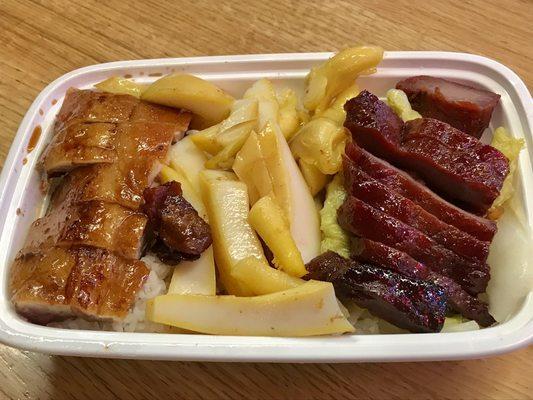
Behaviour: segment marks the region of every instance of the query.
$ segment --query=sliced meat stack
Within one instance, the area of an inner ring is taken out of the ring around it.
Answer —
[[[404,252],[434,271],[454,279],[469,292],[473,294],[484,292],[490,276],[487,264],[476,264],[458,255],[446,247],[439,244],[417,229],[399,220],[353,196],[349,196],[338,211],[339,224],[346,230],[357,236],[364,237],[384,244]]]
[[[55,124],[53,139],[42,156],[42,167],[49,176],[64,175],[52,196],[47,214],[33,223],[25,244],[15,260],[10,276],[10,292],[17,311],[31,321],[41,323],[78,316],[94,319],[110,319],[119,320],[125,317],[149,272],[145,264],[138,260],[145,246],[145,233],[149,220],[139,208],[143,201],[143,191],[151,185],[172,142],[183,136],[191,118],[191,113],[142,102],[131,96],[70,89],[67,93]]]
[[[405,92],[413,108],[419,112],[423,117],[436,119],[445,122],[458,129],[476,138],[480,138],[484,130],[488,127],[494,108],[499,103],[500,95],[491,92],[444,79],[428,76],[415,76],[398,82],[396,88]]]
[[[346,103],[347,116],[345,126],[351,131],[354,142],[347,145],[343,161],[344,181],[348,196],[338,211],[338,223],[352,235],[351,257],[361,265],[370,264],[394,274],[399,274],[415,282],[424,281],[440,287],[445,295],[448,307],[483,326],[491,326],[495,321],[489,313],[487,305],[477,298],[477,294],[485,292],[490,276],[490,269],[486,262],[491,241],[496,231],[495,223],[473,214],[461,207],[472,209],[483,215],[497,196],[508,171],[508,160],[501,153],[443,122],[427,118],[415,119],[404,124],[387,105],[368,92],[364,91]],[[397,167],[413,172],[430,186],[457,204],[452,204],[437,195],[423,183]],[[363,282],[353,273],[350,284],[343,280],[346,294],[350,285],[358,290]],[[368,308],[371,312],[399,326],[395,318],[381,311]],[[351,297],[361,306],[365,307],[360,295],[352,293]],[[394,294],[397,286],[393,285],[390,289]]]
[[[348,145],[346,149],[346,155],[355,166],[376,180],[395,192],[412,201],[447,224],[452,225],[482,241],[491,241],[496,233],[496,226],[495,222],[475,215],[465,211],[441,198],[422,183],[412,178],[409,174],[374,156],[358,146]]]
[[[404,124],[388,106],[368,91],[364,91],[344,105],[347,113],[345,125],[350,131],[355,142],[378,157],[385,159],[399,167],[414,172],[423,179],[427,185],[458,205],[464,206],[480,215],[485,215],[497,196],[509,171],[508,159],[500,152],[489,146],[441,121],[427,118],[413,120]]]

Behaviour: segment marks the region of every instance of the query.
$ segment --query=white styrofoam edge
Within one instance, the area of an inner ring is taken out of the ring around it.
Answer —
[[[21,321],[11,321],[11,326],[0,316],[0,341],[16,347],[54,354],[112,357],[219,361],[223,360],[244,361],[321,362],[430,360],[480,357],[503,353],[529,344],[533,339],[533,296],[530,294],[517,314],[511,320],[492,328],[474,332],[426,334],[422,343],[420,335],[409,334],[393,336],[393,341],[390,335],[348,336],[333,338],[242,338],[198,335],[179,335],[184,341],[176,342],[176,335],[150,334],[138,334],[130,335],[114,332],[84,331],[71,331],[35,326],[31,334],[21,333]],[[189,65],[215,65],[223,63],[228,67],[236,63],[257,64],[258,71],[263,70],[265,62],[324,60],[333,53],[288,54],[203,57],[116,62],[81,68],[59,78],[44,89],[31,106],[20,126],[0,177],[0,188],[13,187],[9,179],[16,179],[14,160],[22,149],[24,134],[28,129],[40,103],[60,84],[76,76],[96,71],[110,71],[130,68],[155,67],[172,64]],[[514,72],[497,62],[480,56],[458,53],[430,52],[387,52],[386,58],[393,61],[412,60],[439,60],[444,64],[450,62],[462,62],[473,63],[505,78],[512,86],[519,100],[514,106],[521,108],[519,114],[525,118],[524,125],[530,129],[533,124],[533,109],[525,106],[531,99],[527,88]],[[3,190],[0,196],[0,215],[3,215],[13,193]],[[1,219],[0,232],[5,220]],[[461,350],[450,351],[450,347]]]

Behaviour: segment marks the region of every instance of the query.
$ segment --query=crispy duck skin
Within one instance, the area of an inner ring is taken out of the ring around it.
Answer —
[[[439,332],[442,328],[444,322],[446,310],[446,297],[441,287],[432,283],[420,280],[411,279],[397,273],[371,265],[348,260],[333,252],[329,251],[312,260],[307,264],[308,278],[332,282],[336,291],[340,296],[352,299],[360,306],[367,309],[373,314],[401,328],[407,329],[413,332]]]
[[[82,91],[70,90],[66,96],[56,124],[53,139],[43,154],[41,161],[45,171],[50,176],[60,175],[78,167],[101,163],[113,163],[117,161],[124,163],[126,158],[135,156],[135,145],[142,149],[152,141],[157,141],[157,145],[165,145],[167,150],[171,142],[182,138],[191,120],[191,113],[140,101],[132,96],[107,94],[88,90]],[[146,130],[146,135],[140,136],[138,130]],[[74,99],[78,99],[82,102],[75,106]],[[129,143],[130,136],[133,142]]]
[[[117,162],[110,164],[98,164],[76,168],[65,177],[62,190],[76,201],[90,201],[94,200],[115,203],[136,210],[142,204],[142,195],[145,188],[150,186],[159,170],[160,164],[166,156],[174,134],[173,125],[146,122],[120,124],[117,129],[116,151],[118,156]]]
[[[398,82],[396,88],[405,92],[413,108],[419,112],[423,117],[436,119],[445,122],[467,134],[479,139],[484,131],[488,127],[494,109],[500,100],[500,95],[487,91],[444,79],[428,76],[414,76]]]
[[[354,144],[349,143],[346,148],[346,156],[360,169],[376,180],[388,187],[391,190],[411,200],[444,222],[453,226],[477,238],[478,240],[490,242],[494,236],[497,230],[495,222],[470,213],[459,208],[438,196],[424,185],[414,179],[409,175],[393,166],[385,161],[374,156],[365,150]]]
[[[71,123],[80,122],[92,122],[115,123],[125,122],[129,120],[139,100],[132,96],[128,95],[122,95],[99,92],[91,90],[80,90],[72,88],[67,91],[61,108],[56,118],[56,131]]]
[[[38,254],[19,254],[12,267],[9,286],[13,304],[18,312],[32,322],[42,324],[65,319],[78,315],[91,319],[119,320],[125,317],[134,301],[136,294],[148,276],[149,271],[143,262],[136,260],[126,260],[105,250],[88,247],[73,247],[69,249],[57,247],[51,247]]]
[[[184,259],[197,259],[212,243],[212,239],[209,225],[200,217],[195,209],[182,196],[180,182],[172,181],[160,186],[145,189],[144,194],[145,202],[142,209],[148,217],[151,229],[154,233],[156,239],[154,249],[162,261],[173,265]]]
[[[508,161],[502,153],[443,122],[426,118],[409,121],[405,125],[388,106],[368,91],[362,91],[358,96],[348,101],[345,105],[347,115],[345,125],[350,131],[355,142],[375,155],[385,159],[400,167],[414,172],[421,177],[430,187],[461,206],[466,205],[471,211],[484,215],[498,195],[504,180],[509,171]]]
[[[338,222],[346,230],[357,236],[364,237],[374,241],[379,242],[404,252],[425,265],[433,271],[452,278],[471,294],[477,294],[485,291],[490,275],[487,263],[475,263],[460,256],[440,245],[426,235],[414,228],[369,205],[353,196],[348,197],[338,211]]]
[[[348,158],[344,156],[343,165],[345,181],[347,191],[364,202],[409,225],[425,234],[436,242],[460,255],[481,263],[485,263],[488,256],[490,243],[481,241],[451,225],[445,223],[419,206],[415,203],[391,190],[383,184],[375,180],[361,170]]]
[[[109,250],[120,256],[131,259],[138,259],[143,249],[143,236],[147,221],[146,215],[127,209],[117,204],[94,201],[72,204],[67,202],[61,203],[59,207],[50,210],[47,215],[34,221],[29,231],[22,253],[36,253],[50,247],[56,246],[68,248],[79,245],[91,246]]]
[[[74,123],[65,127],[55,134],[42,157],[42,161],[44,169],[50,176],[61,174],[70,170],[80,165],[89,165],[99,163],[112,163],[117,160],[117,156],[114,143],[116,131],[116,124],[106,123]]]
[[[350,245],[350,257],[358,262],[373,264],[411,278],[425,280],[429,274],[429,269],[423,264],[413,259],[412,257],[401,251],[381,243],[364,238],[352,237]]]

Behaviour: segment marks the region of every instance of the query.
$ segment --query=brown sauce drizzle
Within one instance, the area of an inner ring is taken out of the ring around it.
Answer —
[[[30,138],[27,145],[27,152],[30,153],[35,147],[38,142],[42,132],[42,129],[40,125],[37,125],[34,129]]]

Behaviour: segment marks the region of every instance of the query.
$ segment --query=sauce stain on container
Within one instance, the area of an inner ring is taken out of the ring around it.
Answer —
[[[124,78],[128,79],[132,78],[132,75],[130,74],[126,74],[125,73]]]
[[[26,157],[22,160],[22,164],[25,165],[27,162],[28,161]]]
[[[17,208],[16,213],[17,216],[24,216],[24,214],[22,210],[20,209],[22,208]]]
[[[57,103],[57,99],[53,99],[51,102],[52,105],[55,105]]]
[[[39,115],[41,115],[41,117],[44,113],[45,112],[41,109],[39,109]]]
[[[147,75],[150,77],[160,77],[164,74],[160,73],[151,73]]]
[[[40,125],[37,125],[34,129],[30,138],[27,145],[27,152],[30,153],[35,147],[38,142],[42,132],[42,129]]]

